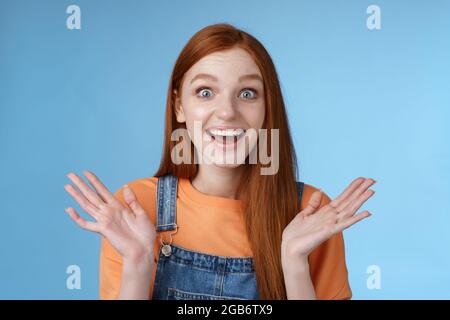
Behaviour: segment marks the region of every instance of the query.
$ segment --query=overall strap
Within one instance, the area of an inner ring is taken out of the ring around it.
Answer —
[[[176,220],[176,201],[178,180],[177,176],[170,175],[166,175],[158,178],[157,185],[157,203],[156,230],[157,232],[173,230],[177,229]]]
[[[300,203],[301,205],[302,200],[302,196],[304,187],[304,183],[300,181],[298,181],[297,183],[296,181],[297,187],[297,189]]]

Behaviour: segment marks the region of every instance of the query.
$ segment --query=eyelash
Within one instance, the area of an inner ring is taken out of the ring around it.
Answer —
[[[249,98],[244,100],[255,100],[258,96],[258,91],[256,89],[250,88],[245,88],[240,92],[242,93],[244,91],[252,91],[255,95],[255,97],[253,98]],[[199,87],[195,92],[197,96],[202,99],[206,99],[210,97],[205,97],[199,96],[199,94],[201,91],[206,89],[211,91],[213,90],[209,87]]]

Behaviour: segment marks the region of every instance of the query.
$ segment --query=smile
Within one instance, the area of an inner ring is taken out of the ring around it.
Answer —
[[[210,138],[210,141],[223,146],[231,146],[235,145],[240,138],[245,135],[245,129],[239,128],[235,128],[231,129],[207,129],[206,132]]]

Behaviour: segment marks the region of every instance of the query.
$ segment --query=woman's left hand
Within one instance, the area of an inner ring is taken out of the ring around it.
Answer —
[[[295,217],[286,227],[283,232],[282,239],[282,262],[307,262],[308,255],[317,247],[322,243],[331,237],[367,217],[372,216],[367,210],[355,215],[356,211],[376,192],[368,188],[377,182],[372,179],[366,179],[361,177],[356,179],[335,199],[328,204],[318,209],[321,203],[322,193],[320,190],[313,193],[306,208],[298,213]]]

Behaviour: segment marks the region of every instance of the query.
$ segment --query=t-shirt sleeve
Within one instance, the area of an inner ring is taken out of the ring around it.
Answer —
[[[342,300],[352,298],[352,293],[348,279],[348,272],[345,259],[345,248],[343,234],[341,231],[324,242],[311,252],[309,256],[310,271],[312,280],[315,290],[317,299],[326,300]],[[326,205],[332,201],[327,194],[323,192],[320,208]],[[314,188],[306,193],[305,202],[306,204],[312,194],[316,189]]]

